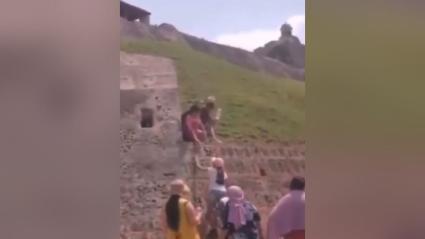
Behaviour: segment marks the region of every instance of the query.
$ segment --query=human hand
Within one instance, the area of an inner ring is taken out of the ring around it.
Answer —
[[[195,210],[196,210],[197,217],[201,217],[203,213],[203,210],[201,206],[197,206]]]

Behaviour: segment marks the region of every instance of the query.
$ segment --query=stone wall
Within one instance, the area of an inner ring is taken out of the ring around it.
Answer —
[[[180,140],[180,106],[176,75],[172,61],[164,58],[141,55],[132,55],[120,53],[120,112],[121,116],[120,129],[121,144],[120,157],[120,201],[121,238],[145,239],[150,238],[161,238],[159,233],[160,227],[159,221],[160,209],[168,197],[167,186],[169,182],[177,177],[182,177],[183,172],[182,163],[184,149]],[[141,119],[153,122],[142,124]],[[146,109],[151,111],[146,116]]]
[[[151,13],[145,10],[127,3],[122,1],[120,1],[120,17],[123,18],[127,19],[129,21],[135,21],[137,20],[146,24],[150,24],[150,15]]]
[[[190,147],[181,141],[180,124],[180,118],[181,112],[176,74],[172,60],[158,57],[120,53],[120,113],[121,117],[120,126],[120,136],[121,142],[120,149],[120,206],[121,238],[136,239],[163,239],[159,221],[161,209],[168,197],[167,185],[176,178],[185,178],[191,187],[195,197],[205,204],[204,196],[207,190],[208,180],[207,173],[197,170],[192,160]],[[290,178],[294,175],[305,175],[305,142],[290,142],[281,144],[257,144],[227,143],[209,148],[225,159],[226,167],[231,180],[242,187],[245,191],[247,198],[253,202],[259,209],[264,219],[282,194],[287,192]],[[140,122],[147,118],[153,120],[147,124]],[[146,116],[146,109],[153,112]],[[207,164],[205,157],[202,163]]]

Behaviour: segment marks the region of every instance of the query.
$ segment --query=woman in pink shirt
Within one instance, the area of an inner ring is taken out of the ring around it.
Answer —
[[[192,107],[190,114],[186,117],[186,125],[192,142],[196,145],[200,146],[205,142],[207,134],[204,126],[201,120],[200,115],[200,108],[196,106],[197,107]]]

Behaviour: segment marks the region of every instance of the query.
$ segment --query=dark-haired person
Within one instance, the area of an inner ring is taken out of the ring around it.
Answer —
[[[205,106],[201,108],[201,111],[200,116],[203,124],[204,124],[208,137],[212,138],[215,142],[219,143],[223,143],[217,138],[215,128],[221,116],[221,109],[216,107],[216,100],[214,96],[209,96],[206,101]]]
[[[197,227],[200,223],[202,214],[200,209],[195,209],[192,203],[185,198],[184,195],[185,191],[189,188],[183,180],[176,180],[171,183],[170,187],[171,195],[167,201],[164,209],[161,216],[161,220],[163,228],[166,234],[166,239],[200,239]]]
[[[187,116],[196,111],[200,111],[201,107],[199,102],[195,102],[190,108],[181,115],[181,123],[182,137],[184,141],[188,142],[192,142],[192,137],[191,132],[190,132],[186,122]]]
[[[291,180],[290,185],[290,192],[281,198],[277,204],[272,210],[270,214],[268,219],[267,230],[267,239],[281,239],[282,237],[285,239],[305,239],[305,178],[297,176]]]
[[[200,115],[200,108],[198,105],[194,105],[184,120],[185,121],[185,125],[187,132],[188,137],[190,142],[194,143],[194,147],[195,153],[199,153],[207,137],[205,128],[201,120]]]
[[[224,163],[224,159],[217,157],[211,157],[211,167],[206,167],[202,166],[199,161],[199,158],[196,158],[196,164],[199,168],[208,172],[209,180],[209,184],[207,200],[207,210],[206,215],[210,229],[210,233],[217,234],[217,206],[221,198],[225,197],[227,191],[226,187],[226,183],[228,176],[225,170]]]

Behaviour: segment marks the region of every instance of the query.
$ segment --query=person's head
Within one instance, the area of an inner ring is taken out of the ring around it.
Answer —
[[[207,99],[205,104],[206,108],[211,109],[215,108],[216,100],[217,99],[213,96],[209,96]]]
[[[195,115],[200,114],[201,108],[198,104],[194,104],[190,107],[189,112],[191,115]]]
[[[224,166],[224,162],[222,158],[216,157],[212,157],[211,159],[211,163],[212,167],[216,170],[216,180],[215,182],[219,185],[225,185],[226,183],[226,176]]]
[[[182,180],[180,179],[176,179],[170,183],[170,194],[173,195],[182,195],[184,193],[185,187],[187,187],[186,183]]]
[[[206,100],[206,103],[215,103],[216,101],[216,100],[215,96],[208,96]]]
[[[291,181],[289,187],[291,191],[296,191],[294,190],[303,191],[305,190],[305,178],[300,176],[294,176]]]
[[[180,179],[179,179],[172,181],[170,184],[170,193],[171,195],[166,204],[165,208],[167,223],[167,225],[171,230],[178,231],[180,224],[180,219],[179,202],[181,197],[184,197],[185,188],[188,187],[184,181]]]
[[[244,200],[244,191],[238,186],[234,185],[227,188],[227,196],[231,202],[236,202]]]
[[[220,168],[224,168],[224,160],[222,158],[218,157],[212,157],[211,159],[211,163],[212,167],[217,168],[215,169]]]
[[[190,186],[185,185],[182,193],[182,197],[183,197],[188,200],[190,199],[191,195],[191,191],[189,187]]]

